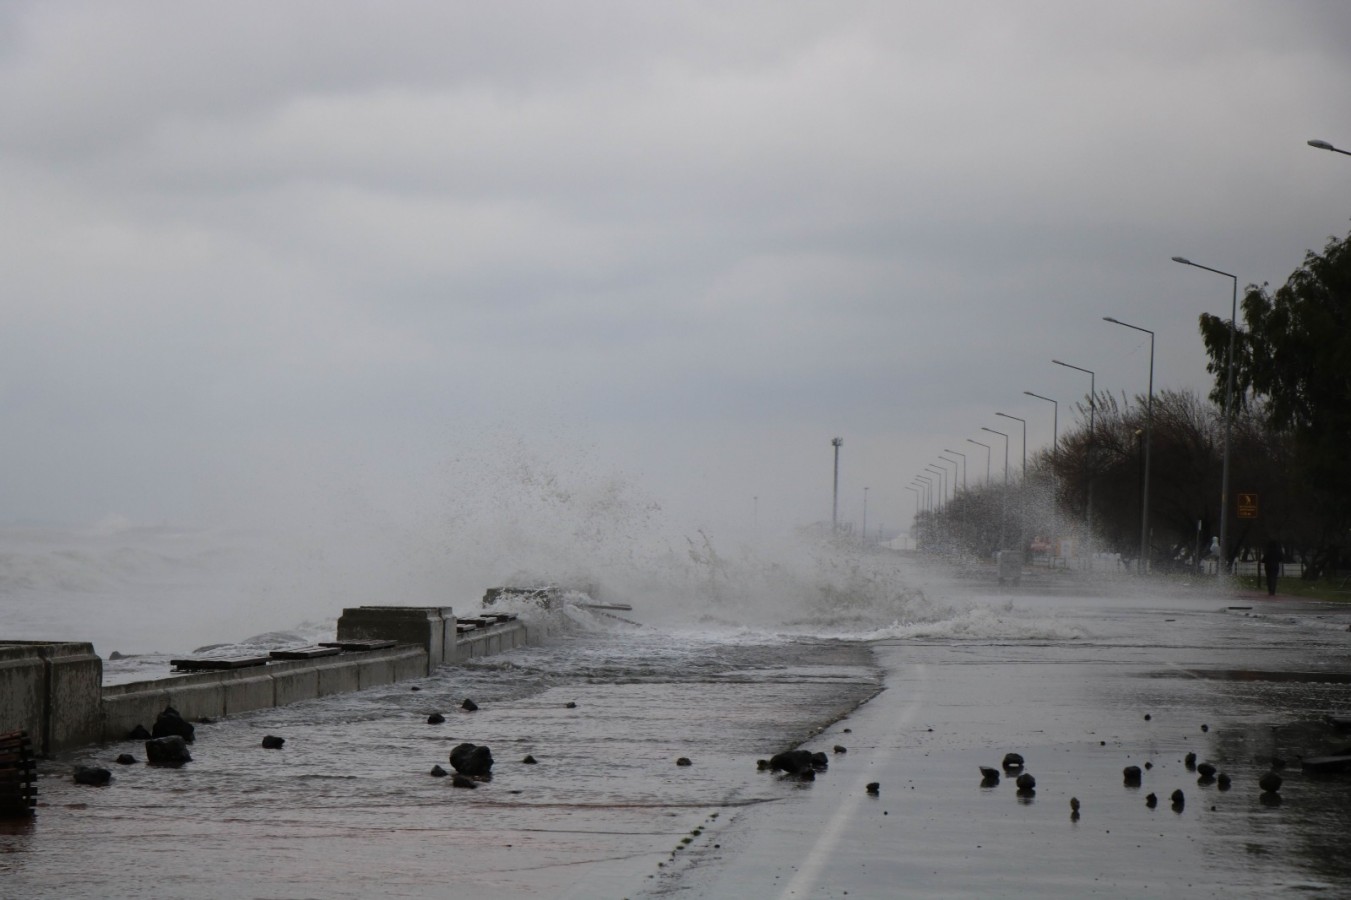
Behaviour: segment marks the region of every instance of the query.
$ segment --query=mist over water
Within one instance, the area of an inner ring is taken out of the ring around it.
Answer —
[[[887,636],[952,621],[953,633],[1001,627],[996,617],[971,618],[970,606],[925,573],[914,560],[792,528],[706,522],[672,509],[582,452],[556,452],[512,435],[495,435],[480,452],[462,452],[443,461],[433,472],[394,486],[356,475],[341,484],[329,473],[274,486],[251,505],[242,503],[226,523],[138,525],[115,515],[84,527],[7,526],[0,530],[0,613],[6,638],[89,640],[100,654],[177,653],[269,635],[275,642],[328,635],[343,607],[367,604],[446,605],[472,612],[488,586],[550,583],[586,588],[600,601],[631,603],[635,620],[667,630],[748,630],[851,637]]]

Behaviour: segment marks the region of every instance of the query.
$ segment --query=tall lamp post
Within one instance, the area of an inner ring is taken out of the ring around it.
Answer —
[[[1219,541],[1222,558],[1217,566],[1217,578],[1225,578],[1228,573],[1229,547],[1228,540],[1228,511],[1231,451],[1231,438],[1233,419],[1233,398],[1237,324],[1237,279],[1236,275],[1195,263],[1184,257],[1174,256],[1173,261],[1230,278],[1232,285],[1230,336],[1228,351],[1225,400],[1225,425],[1223,451]],[[1328,145],[1327,149],[1336,149]]]
[[[953,469],[950,475],[951,497],[955,501],[957,486],[958,465],[957,461],[943,456],[940,454],[937,461],[939,465],[944,467],[945,474],[947,474],[946,469],[946,464],[953,464]]]
[[[1142,491],[1142,512],[1140,558],[1138,564],[1139,575],[1146,575],[1148,539],[1150,470],[1152,435],[1152,389],[1154,365],[1154,345],[1155,333],[1148,329],[1122,322],[1112,317],[1103,317],[1104,321],[1148,334],[1150,339],[1150,358],[1145,435],[1145,452],[1144,483]]]
[[[911,521],[917,523],[921,505],[921,497],[919,489],[913,485],[906,485],[903,490],[912,491],[915,495],[916,509],[914,519]]]
[[[1026,420],[1018,417],[1001,412],[996,412],[996,415],[1021,422],[1022,428],[1023,447],[1022,452],[1022,476],[1025,480],[1026,474]]]
[[[1056,469],[1059,463],[1058,452],[1058,401],[1030,391],[1024,390],[1024,394],[1053,404],[1053,436],[1051,482],[1052,489],[1051,493],[1052,531],[1052,561],[1054,565],[1054,545],[1058,531],[1058,478]]]
[[[1005,433],[982,426],[981,430],[998,435],[1004,438],[1004,490],[1001,497],[1001,514],[1000,551],[1004,550],[1007,514],[1008,476],[1008,460],[1009,436]]]
[[[1082,372],[1090,375],[1090,423],[1087,456],[1086,500],[1085,513],[1088,540],[1092,545],[1093,531],[1092,502],[1093,498],[1093,453],[1095,445],[1095,413],[1096,405],[1095,372],[1087,369],[1058,360],[1053,359],[1051,363],[1067,368]],[[1091,568],[1092,550],[1090,545],[1089,559]]]
[[[1314,139],[1306,141],[1308,145],[1315,148],[1351,156],[1351,152],[1337,147],[1323,140]]]
[[[947,503],[947,473],[946,469],[940,469],[931,464],[925,467],[925,471],[939,475],[939,507],[941,508]]]
[[[839,467],[840,449],[843,442],[841,437],[836,437],[831,440],[831,444],[834,449],[834,475],[832,521],[832,534],[838,534],[838,501],[839,479]]]
[[[862,526],[862,534],[861,537],[866,545],[867,539],[867,503],[869,487],[865,486],[863,489]]]
[[[967,488],[966,461],[966,454],[949,448],[945,448],[944,452],[951,453],[962,458],[961,459],[962,469],[962,488],[965,492]]]
[[[987,472],[985,484],[988,485],[991,479],[990,473],[991,469],[991,460],[992,450],[991,446],[985,443],[968,438],[967,441],[974,444],[985,448],[987,452]]]
[[[933,486],[932,479],[923,475],[917,475],[915,480],[924,486],[926,497],[926,507],[929,512],[934,511],[933,494],[932,490]]]

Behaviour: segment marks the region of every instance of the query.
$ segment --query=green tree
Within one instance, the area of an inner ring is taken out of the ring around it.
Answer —
[[[1267,427],[1291,437],[1290,474],[1308,495],[1316,523],[1312,558],[1306,561],[1306,577],[1314,578],[1336,563],[1346,549],[1351,525],[1351,348],[1351,238],[1329,240],[1321,255],[1309,251],[1303,263],[1273,295],[1265,285],[1248,287],[1242,303],[1243,326],[1236,335],[1235,370],[1235,407],[1242,408],[1255,400]],[[1229,323],[1215,316],[1202,315],[1200,327],[1216,383],[1212,398],[1222,402],[1228,363]]]

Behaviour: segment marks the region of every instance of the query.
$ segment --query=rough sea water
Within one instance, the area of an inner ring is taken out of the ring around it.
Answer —
[[[1300,759],[1351,749],[1326,716],[1351,715],[1348,616],[1342,607],[1217,593],[1202,582],[1137,591],[1133,579],[1071,581],[1041,571],[1016,588],[900,555],[802,538],[772,548],[750,541],[725,545],[708,533],[637,544],[605,528],[602,504],[532,550],[520,539],[509,571],[458,563],[481,586],[438,594],[423,586],[450,583],[433,572],[401,580],[397,596],[371,593],[381,574],[365,554],[308,555],[247,534],[116,528],[82,532],[9,530],[0,562],[0,609],[5,637],[91,639],[108,662],[110,681],[150,677],[167,669],[167,656],[213,645],[282,646],[326,636],[344,604],[443,602],[471,612],[484,586],[552,571],[601,583],[602,600],[632,603],[627,622],[573,606],[550,620],[545,642],[407,683],[199,724],[191,763],[177,770],[113,764],[119,752],[145,758],[137,741],[80,750],[43,763],[36,819],[0,826],[0,897],[1069,897],[1351,895],[1351,859],[1342,848],[1351,820],[1351,775],[1305,776]],[[428,774],[461,742],[489,745],[496,761],[492,780],[470,791]],[[757,760],[797,745],[827,754],[830,766],[809,783],[758,770]],[[1036,792],[1020,796],[1011,775],[982,787],[978,766],[997,767],[1007,751],[1024,755]],[[74,785],[69,773],[78,763],[110,767],[115,780],[104,789]],[[1232,778],[1231,788],[1201,782],[1184,760],[1192,752]],[[1256,781],[1275,766],[1285,778],[1278,794],[1264,796]],[[1122,783],[1126,765],[1143,767],[1140,787]],[[286,738],[282,750],[260,748],[267,734]],[[607,553],[568,554],[591,540]]]

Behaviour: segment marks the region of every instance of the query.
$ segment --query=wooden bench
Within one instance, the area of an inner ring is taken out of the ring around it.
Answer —
[[[268,661],[268,656],[246,655],[231,656],[171,659],[170,662],[175,671],[187,672],[228,670],[266,665]]]
[[[391,639],[355,639],[353,640],[343,640],[327,642],[320,642],[318,646],[326,648],[336,648],[343,651],[363,652],[380,649],[394,648],[398,643]]]
[[[343,651],[340,647],[317,645],[308,646],[288,649],[274,650],[269,653],[270,658],[274,660],[304,660],[338,655]]]

